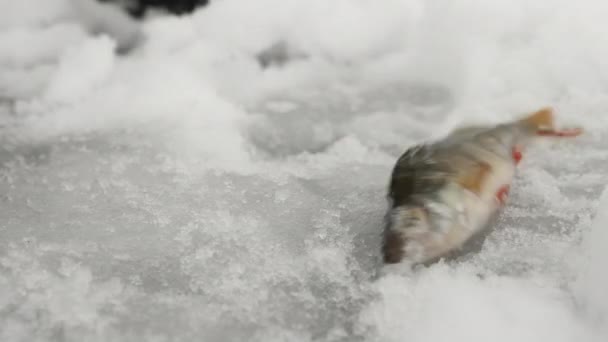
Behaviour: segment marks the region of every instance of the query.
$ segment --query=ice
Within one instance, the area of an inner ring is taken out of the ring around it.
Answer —
[[[604,1],[444,0],[335,1],[315,0],[219,0],[191,15],[180,17],[154,16],[141,23],[106,24],[125,19],[116,12],[79,12],[72,0],[1,1],[0,22],[0,341],[469,341],[604,341],[608,339],[605,265],[608,168],[608,92],[608,5]],[[380,242],[387,181],[395,159],[409,145],[437,137],[462,124],[500,122],[545,105],[555,106],[560,124],[585,127],[585,136],[567,141],[543,141],[525,152],[505,210],[484,239],[459,259],[410,272],[397,268],[381,269]],[[259,54],[283,41],[298,53],[293,60],[261,66]],[[129,51],[114,51],[137,32]],[[92,27],[90,15],[102,25]]]

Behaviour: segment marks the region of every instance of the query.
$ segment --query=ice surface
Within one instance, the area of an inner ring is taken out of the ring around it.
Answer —
[[[607,198],[599,199],[608,181],[608,5],[605,1],[443,0],[334,1],[318,0],[220,0],[188,17],[153,17],[142,25],[143,40],[126,55],[115,55],[120,32],[91,32],[68,1],[52,0],[2,1],[0,5],[0,174],[0,341],[195,341],[604,341],[608,339],[605,265],[608,261],[606,231]],[[570,141],[541,143],[527,152],[511,191],[510,203],[479,249],[452,261],[407,274],[399,269],[381,271],[379,249],[386,185],[395,159],[408,145],[441,135],[462,123],[499,122],[544,105],[554,105],[562,122],[587,128],[586,136]],[[279,41],[286,41],[304,57],[278,67],[261,68],[255,56]]]

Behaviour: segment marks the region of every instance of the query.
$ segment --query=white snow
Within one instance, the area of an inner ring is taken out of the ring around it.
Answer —
[[[608,257],[608,249],[605,248],[608,241],[608,231],[606,227],[608,223],[608,187],[603,193],[597,215],[595,219],[590,232],[585,238],[583,246],[585,247],[584,260],[582,263],[582,270],[575,284],[575,291],[582,305],[589,316],[593,323],[598,325],[606,334],[608,331],[608,294],[605,289],[608,288],[608,275],[604,272],[605,266],[605,262]]]
[[[220,0],[188,17],[153,16],[139,28],[117,17],[125,32],[92,28],[71,1],[59,0],[0,1],[0,341],[8,341],[452,341],[606,341],[608,337],[606,214],[608,169],[608,3],[601,1],[335,0]],[[406,146],[440,136],[461,123],[498,123],[547,104],[555,107],[560,123],[585,127],[586,135],[570,141],[543,141],[524,155],[507,207],[480,248],[456,260],[408,273],[397,268],[380,270],[379,248],[387,182],[393,163]],[[255,55],[281,41],[289,43],[299,58],[281,67],[261,69]],[[136,32],[139,44],[124,55],[113,51]]]

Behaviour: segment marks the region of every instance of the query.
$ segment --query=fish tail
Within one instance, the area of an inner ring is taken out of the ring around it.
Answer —
[[[574,137],[583,133],[583,129],[579,128],[556,129],[554,120],[553,109],[550,107],[546,107],[540,109],[524,118],[518,121],[522,125],[534,135],[556,137]]]

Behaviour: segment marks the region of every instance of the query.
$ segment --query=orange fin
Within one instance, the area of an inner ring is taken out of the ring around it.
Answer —
[[[525,118],[519,121],[532,126],[539,130],[543,129],[548,130],[552,130],[554,126],[554,120],[553,109],[550,107],[545,107],[531,114]]]
[[[488,163],[480,162],[475,165],[476,169],[472,170],[465,170],[470,172],[460,174],[457,181],[462,187],[478,195],[481,194],[483,185],[485,180],[491,171],[491,167]]]
[[[565,137],[575,137],[583,133],[582,128],[568,128],[559,130],[555,128],[553,109],[550,107],[545,107],[531,114],[520,121],[525,124],[531,126],[536,130],[536,134],[540,136]]]

